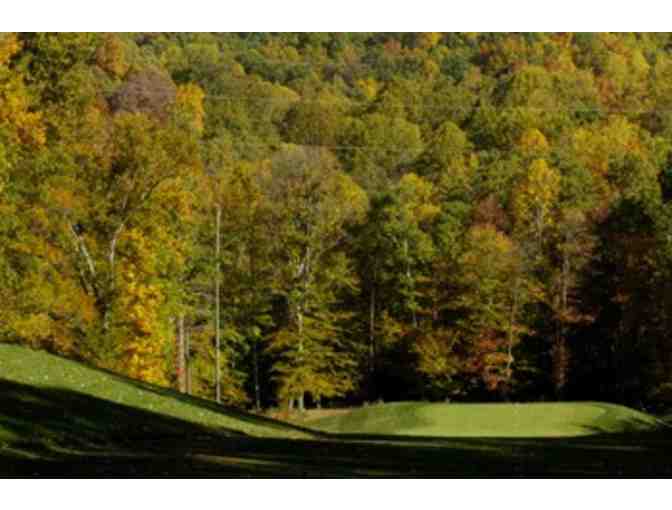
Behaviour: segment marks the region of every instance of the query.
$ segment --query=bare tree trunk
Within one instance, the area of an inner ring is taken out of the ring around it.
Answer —
[[[96,272],[95,265],[91,256],[86,246],[84,239],[77,233],[77,229],[75,227],[72,223],[68,223],[69,228],[72,235],[75,241],[75,243],[78,247],[87,265],[88,269],[93,281],[95,282],[96,276]]]
[[[260,395],[259,370],[258,367],[258,342],[259,341],[255,340],[253,348],[253,365],[254,375],[255,397],[255,406],[257,410],[261,410]]]
[[[85,276],[86,272],[82,269],[79,270],[82,284],[86,291],[95,297],[96,302],[96,306],[101,312],[103,327],[103,331],[107,332],[109,325],[110,306],[108,293],[105,287],[101,288],[94,261],[87,247],[84,237],[79,234],[75,224],[68,220],[67,224],[72,237],[75,249],[81,256],[88,270],[89,278]]]
[[[301,279],[301,295],[297,304],[296,302],[296,321],[298,341],[298,357],[299,363],[303,363],[304,340],[303,336],[304,328],[304,320],[305,300],[309,284],[310,274],[311,251],[310,247],[306,247],[296,275]],[[305,390],[301,389],[296,399],[299,411],[302,412],[305,410]]]
[[[116,249],[117,243],[120,236],[123,231],[125,226],[125,222],[122,222],[115,231],[111,240],[108,258],[110,270],[110,285],[111,289],[114,289],[115,281],[115,271]]]
[[[375,364],[376,349],[375,342],[375,320],[376,298],[376,293],[375,284],[373,284],[371,289],[370,298],[370,306],[369,329],[369,369],[371,373],[373,373]]]
[[[185,337],[186,371],[186,390],[187,394],[192,395],[192,380],[191,357],[190,335],[190,331],[187,329],[185,333]]]
[[[559,333],[556,338],[556,342],[553,348],[552,356],[553,360],[553,370],[554,388],[556,395],[556,399],[561,400],[564,396],[564,391],[566,384],[566,375],[569,358],[566,340],[563,334]]]
[[[412,294],[414,294],[415,288],[412,282],[412,275],[409,254],[408,240],[406,238],[403,243],[404,249],[404,256],[406,260],[406,275],[408,282],[409,288]],[[415,299],[414,295],[412,295],[410,298],[413,304],[411,309],[412,323],[415,328],[418,326],[417,319],[416,309],[414,301]]]
[[[377,392],[376,383],[376,373],[377,353],[375,331],[376,333],[376,282],[375,271],[370,294],[369,325],[369,342],[368,371],[367,400],[373,400]]]
[[[513,335],[514,323],[516,319],[518,306],[519,279],[516,277],[513,290],[513,301],[510,312],[508,333],[507,338],[507,362],[505,372],[507,387],[510,387],[512,376],[512,367],[514,360],[512,353],[513,349],[514,333]]]
[[[218,203],[216,213],[216,264],[215,287],[215,305],[216,309],[215,314],[216,352],[215,358],[216,368],[215,375],[216,397],[216,402],[221,403],[221,378],[220,355],[221,344],[220,331],[220,287],[221,265],[220,261],[221,241],[221,207]]]
[[[253,337],[253,344],[252,348],[253,356],[253,375],[255,402],[255,407],[257,411],[261,410],[261,394],[259,376],[259,335],[255,333]],[[247,237],[248,255],[248,259],[249,263],[248,270],[253,282],[257,280],[256,261],[257,253],[252,247],[254,243]],[[254,288],[250,288],[248,302],[250,308],[255,308]]]
[[[186,393],[185,355],[185,345],[184,322],[184,316],[182,313],[179,318],[178,335],[177,370],[178,388],[181,393]]]
[[[297,312],[297,317],[298,333],[299,341],[298,350],[301,357],[303,352],[303,314],[302,305],[299,305]],[[303,388],[298,395],[297,400],[298,408],[300,412],[304,412],[305,408],[304,395],[305,393]]]
[[[569,353],[566,340],[565,324],[568,306],[568,295],[570,263],[569,256],[566,252],[563,256],[563,263],[561,279],[560,312],[561,316],[558,319],[556,339],[552,351],[554,389],[558,400],[564,398],[564,391],[567,381],[567,373],[569,361]]]

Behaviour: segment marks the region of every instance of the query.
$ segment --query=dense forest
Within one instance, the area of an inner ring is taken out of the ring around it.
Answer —
[[[212,34],[4,34],[0,34],[0,340],[52,351],[135,378],[239,406],[299,408],[400,400],[464,401],[600,399],[653,408],[672,402],[672,40],[671,34],[342,33]]]

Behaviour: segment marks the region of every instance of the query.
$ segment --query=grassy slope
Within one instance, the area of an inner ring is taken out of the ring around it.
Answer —
[[[401,476],[406,477],[446,476],[476,477],[539,476],[672,476],[672,442],[666,433],[607,434],[579,437],[545,438],[440,438],[369,435],[352,436],[318,434],[280,422],[238,412],[154,386],[145,385],[50,355],[0,343],[0,476],[188,476],[319,477]],[[436,420],[436,411],[423,405],[411,404],[420,415],[403,411],[409,404],[380,406],[392,421],[383,431],[404,432],[422,425],[422,435],[432,431],[425,412]],[[590,422],[600,424],[600,417]],[[362,411],[372,413],[374,407]]]
[[[622,406],[595,402],[532,404],[433,404],[409,402],[379,405],[356,409],[349,413],[318,420],[312,423],[313,427],[330,432],[358,434],[396,434],[410,436],[458,437],[568,437],[599,433],[622,432],[655,428],[660,422],[651,416]]]
[[[57,402],[62,408],[65,420],[61,431],[67,436],[67,424],[69,419],[74,434],[79,435],[82,429],[99,430],[100,434],[117,432],[128,420],[141,431],[164,433],[179,432],[179,425],[182,420],[195,429],[212,430],[227,435],[247,434],[259,437],[309,437],[310,434],[284,423],[238,412],[201,399],[189,397],[170,390],[143,383],[42,352],[0,343],[0,401],[4,404],[0,410],[0,440],[24,436],[27,428],[39,433],[40,422],[32,419],[42,414],[51,416],[51,409]],[[107,418],[92,425],[96,412]],[[16,409],[9,412],[10,407],[20,408],[17,414]],[[77,424],[77,416],[92,415],[81,418]],[[22,413],[21,408],[31,411]],[[168,420],[163,423],[159,418]]]

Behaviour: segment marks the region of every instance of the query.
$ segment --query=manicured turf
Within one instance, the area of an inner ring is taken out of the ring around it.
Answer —
[[[318,420],[312,423],[313,427],[330,432],[357,434],[395,434],[407,436],[448,437],[569,437],[603,433],[614,433],[634,431],[645,431],[661,425],[656,418],[623,406],[593,402],[544,403],[522,404],[434,404],[409,402],[378,405],[356,409],[351,412]]]
[[[450,405],[394,404],[372,407],[319,421],[324,430],[342,429],[346,434],[319,432],[238,411],[94,369],[47,354],[0,343],[0,476],[81,476],[314,477],[389,477],[652,476],[672,476],[672,439],[666,429],[654,430],[652,418],[618,406],[591,404],[584,407],[568,404],[562,413],[551,413],[544,406],[522,418],[519,411],[530,408],[512,405],[472,407]],[[503,422],[510,431],[529,437],[483,437],[501,434]],[[459,437],[468,425],[482,437]],[[549,437],[584,433],[583,427],[592,427],[593,435],[570,437]],[[439,433],[454,437],[423,437]],[[612,433],[619,429],[629,429],[627,433]],[[458,420],[454,409],[463,409]],[[537,437],[543,426],[546,437]],[[620,426],[627,422],[637,427]]]
[[[45,424],[20,410],[31,408],[38,415],[61,402],[64,416],[70,423],[73,435],[79,435],[81,428],[86,428],[93,420],[102,426],[101,433],[114,432],[125,423],[124,418],[135,413],[148,413],[169,419],[184,420],[193,425],[214,428],[223,433],[234,435],[247,434],[259,437],[309,437],[310,435],[288,424],[243,413],[204,400],[183,395],[171,390],[143,383],[43,352],[31,350],[23,347],[0,343],[0,401],[3,405],[0,409],[0,438],[16,437],[26,430],[21,428],[28,425],[32,431],[37,432]],[[99,412],[109,421],[99,420],[94,416],[77,424],[76,417],[82,411]],[[150,420],[139,425],[141,430],[155,428],[157,424]],[[12,405],[18,408],[18,414],[9,410]],[[93,408],[85,409],[84,402]],[[73,401],[74,409],[67,403]]]

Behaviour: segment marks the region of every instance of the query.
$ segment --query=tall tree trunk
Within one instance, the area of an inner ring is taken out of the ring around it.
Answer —
[[[215,319],[216,347],[215,360],[216,368],[215,375],[216,397],[216,402],[221,403],[221,375],[220,356],[221,344],[220,331],[221,327],[220,320],[220,290],[221,264],[220,260],[221,242],[221,207],[218,203],[216,211],[216,253],[215,296]]]
[[[299,362],[303,361],[302,360],[304,346],[303,345],[303,314],[302,305],[300,305],[297,310],[297,322],[299,343],[298,346],[299,358]],[[305,408],[304,396],[305,392],[304,389],[301,389],[297,399],[298,408],[300,412],[304,412]]]
[[[258,341],[255,339],[253,347],[253,368],[254,376],[255,398],[255,408],[260,411],[261,408],[260,386],[259,379],[258,356]]]
[[[375,282],[372,286],[370,295],[369,326],[369,370],[372,375],[374,371],[376,353],[375,336],[375,321],[376,299],[376,289]]]
[[[375,271],[374,273],[374,278],[371,287],[369,309],[369,339],[368,374],[368,394],[367,398],[371,401],[375,398],[377,392],[376,383],[376,371],[377,353],[375,333],[376,327],[376,284]]]
[[[411,266],[410,262],[409,253],[408,241],[406,238],[403,243],[404,251],[404,255],[406,262],[406,276],[411,294],[410,298],[411,302],[411,315],[413,327],[416,328],[418,327],[415,300],[415,288],[412,276]]]
[[[310,274],[311,251],[310,247],[306,247],[302,259],[301,263],[298,268],[297,275],[300,279],[301,283],[301,294],[299,301],[296,305],[296,321],[298,341],[298,362],[303,363],[304,339],[304,315],[306,303],[305,302],[309,284]],[[301,388],[299,393],[296,399],[299,411],[302,412],[305,410],[305,388]]]
[[[567,374],[569,362],[569,353],[566,340],[565,323],[567,319],[568,303],[568,295],[570,264],[569,255],[565,253],[563,256],[563,261],[561,279],[560,302],[560,317],[558,317],[556,331],[556,338],[551,352],[553,367],[552,371],[554,390],[556,395],[556,399],[561,400],[564,396],[564,392],[567,381]]]
[[[553,379],[555,395],[557,400],[562,400],[564,397],[564,392],[566,384],[566,370],[569,357],[566,343],[566,339],[562,333],[558,332],[552,354],[553,360]]]
[[[257,411],[261,410],[261,393],[259,377],[259,337],[256,332],[253,337],[253,344],[252,348],[253,358],[253,373],[254,391],[255,407]],[[256,263],[257,253],[254,247],[253,241],[248,237],[246,241],[248,248],[248,270],[251,277],[251,281],[256,282],[257,278]],[[251,320],[253,316],[250,310],[256,310],[259,305],[255,296],[256,289],[254,286],[248,289],[249,293],[249,299],[246,314],[246,320]]]
[[[186,390],[187,394],[192,395],[192,376],[191,357],[190,334],[189,329],[186,329],[185,334],[186,373]]]
[[[518,311],[519,289],[519,279],[517,276],[514,281],[513,294],[513,302],[510,311],[507,340],[507,362],[505,371],[505,375],[507,388],[510,388],[512,377],[512,367],[514,360],[512,352],[513,351],[514,335],[514,325]]]
[[[178,388],[181,393],[185,393],[186,391],[185,355],[185,344],[184,321],[184,315],[180,313],[178,329],[177,370]]]

